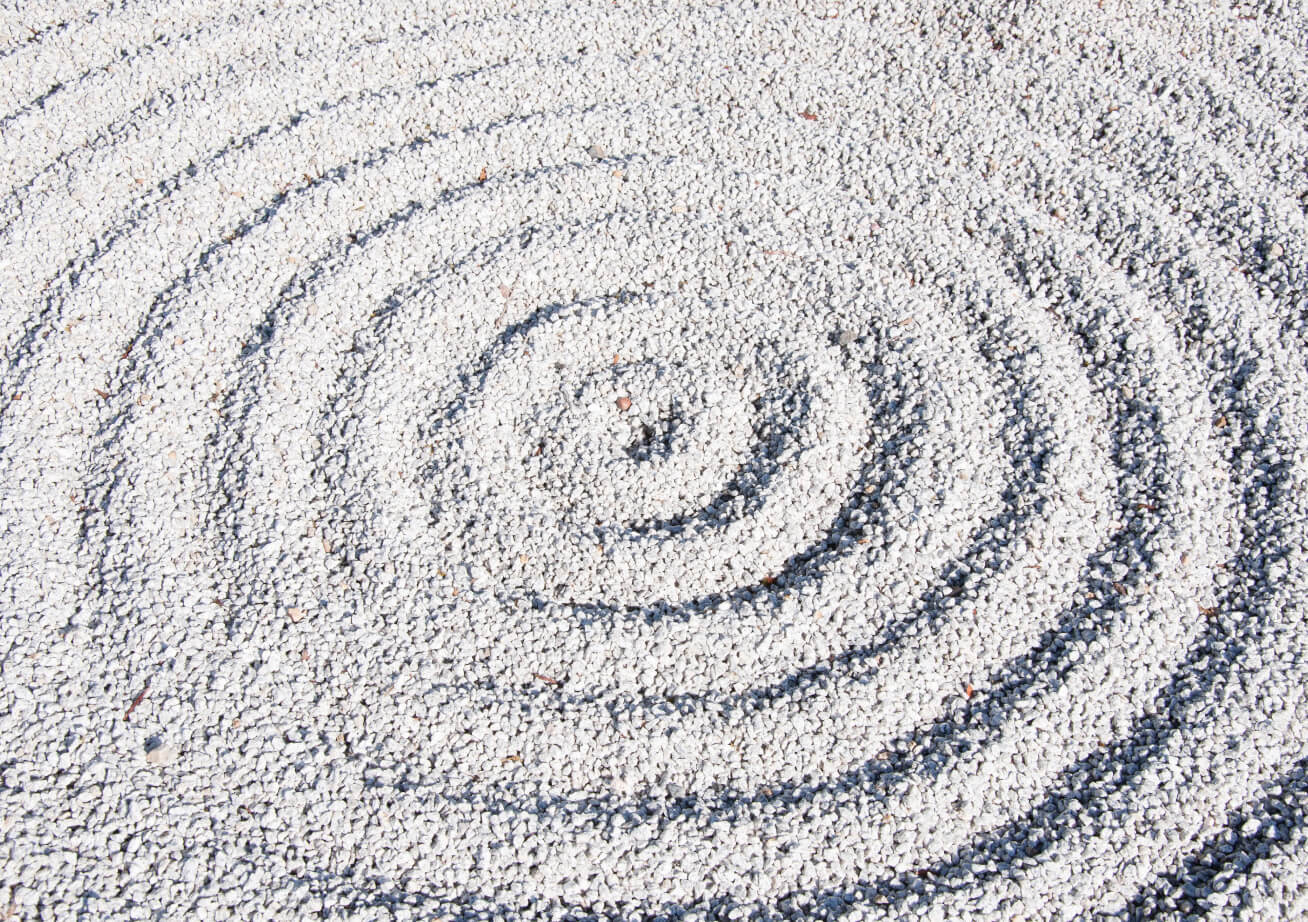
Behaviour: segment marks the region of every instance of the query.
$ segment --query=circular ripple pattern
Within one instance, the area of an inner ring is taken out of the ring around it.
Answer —
[[[5,631],[0,794],[8,908],[21,918],[141,917],[685,919],[1295,918],[1308,911],[1308,461],[1308,61],[1303,14],[1289,8],[919,7],[442,6],[49,4],[3,15],[0,452],[0,587]]]

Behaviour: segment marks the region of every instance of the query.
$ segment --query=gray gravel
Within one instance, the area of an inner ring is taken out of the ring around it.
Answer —
[[[1308,913],[1308,19],[1293,3],[770,4],[451,4],[45,3],[0,8],[0,616],[0,917],[28,919],[1052,919],[1297,919]]]

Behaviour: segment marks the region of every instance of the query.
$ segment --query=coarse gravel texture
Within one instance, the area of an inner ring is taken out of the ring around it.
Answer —
[[[1308,913],[1308,11],[1293,2],[784,3],[280,2],[45,0],[0,5],[0,917],[22,919],[862,920],[1301,919]]]

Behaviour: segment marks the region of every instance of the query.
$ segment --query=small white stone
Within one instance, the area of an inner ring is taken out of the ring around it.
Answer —
[[[177,760],[180,754],[179,750],[175,747],[164,744],[160,744],[148,750],[145,757],[147,762],[156,766],[165,766],[170,765]]]

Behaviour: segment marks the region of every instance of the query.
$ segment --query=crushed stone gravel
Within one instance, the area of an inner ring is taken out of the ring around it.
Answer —
[[[1308,17],[1298,3],[1120,2],[646,2],[42,2],[0,8],[0,918],[30,919],[731,920],[1299,919],[1308,916]]]

